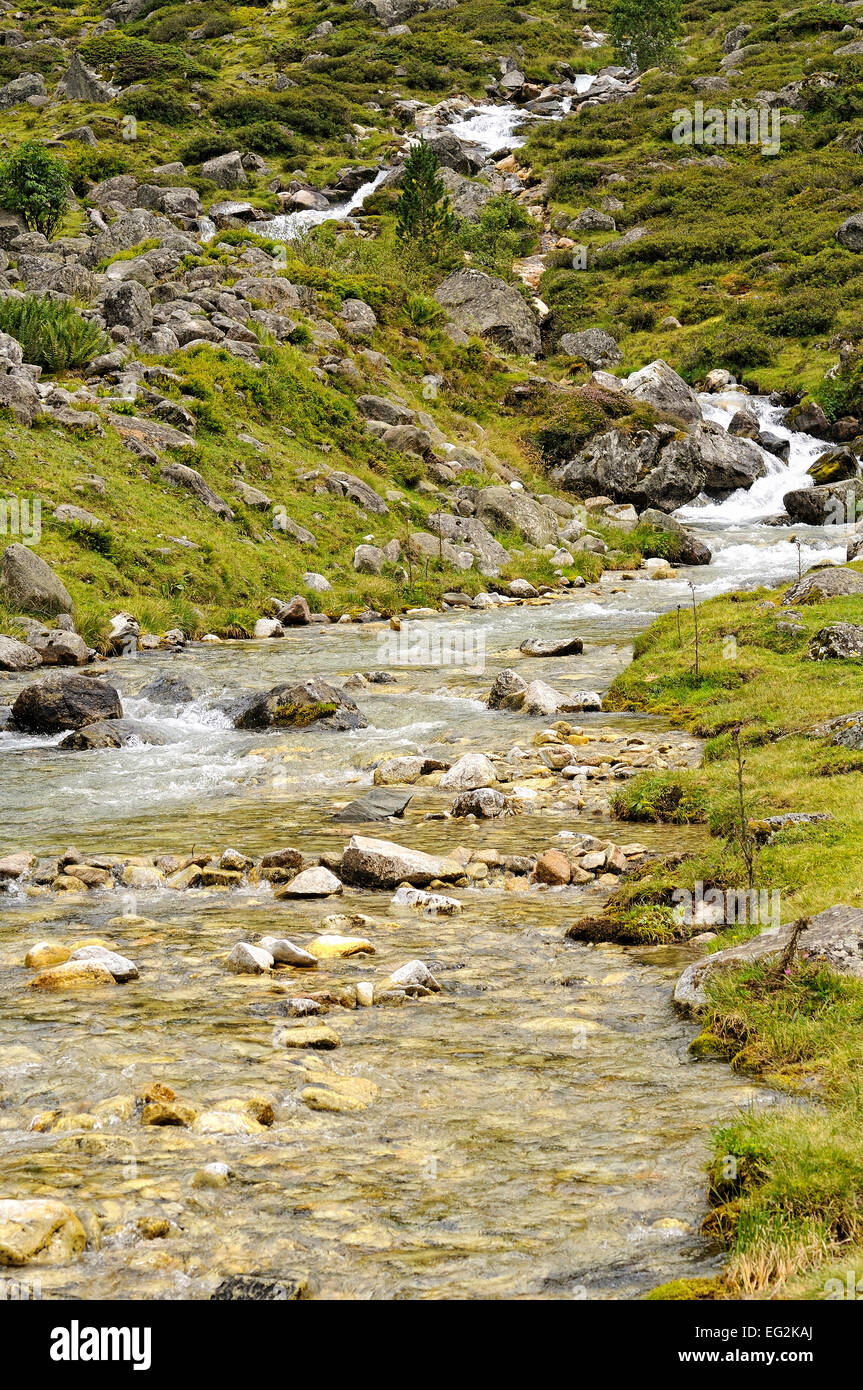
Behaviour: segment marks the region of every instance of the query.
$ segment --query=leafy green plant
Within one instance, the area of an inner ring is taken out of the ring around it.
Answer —
[[[36,296],[26,296],[20,299],[7,299],[0,301],[0,330],[13,336],[22,345],[25,361],[37,365],[50,372],[80,368],[110,348],[110,341],[97,325],[85,319],[70,303]]]
[[[614,795],[611,802],[613,813],[618,819],[628,821],[653,821],[683,824],[704,821],[706,817],[705,797],[702,789],[677,773],[656,772],[643,774],[624,784]]]
[[[29,228],[50,237],[60,224],[68,206],[70,191],[69,175],[65,164],[38,142],[22,143],[0,162],[0,207],[21,213]]]
[[[465,250],[471,253],[474,263],[488,269],[509,274],[513,258],[528,254],[535,246],[537,239],[536,224],[525,208],[508,195],[491,198],[483,208],[476,223],[465,222],[460,231],[460,241]]]
[[[442,309],[435,300],[421,294],[408,294],[406,301],[407,316],[415,327],[425,327],[439,321],[444,317]]]

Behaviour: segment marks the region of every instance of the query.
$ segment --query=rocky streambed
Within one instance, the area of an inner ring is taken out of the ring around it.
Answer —
[[[700,829],[620,826],[608,813],[613,787],[644,766],[673,766],[698,759],[697,742],[653,719],[574,706],[545,715],[506,695],[519,684],[603,696],[638,631],[663,609],[721,589],[795,573],[798,551],[780,528],[716,518],[696,529],[711,542],[713,564],[657,583],[646,569],[627,581],[615,574],[555,602],[499,605],[412,622],[418,637],[456,628],[482,638],[462,665],[429,640],[396,647],[385,623],[293,629],[277,641],[195,645],[107,662],[101,679],[117,691],[124,717],[150,725],[164,741],[63,749],[61,733],[3,732],[0,807],[5,880],[0,931],[0,1193],[0,1245],[50,1297],[209,1298],[233,1276],[259,1275],[292,1297],[632,1297],[671,1277],[714,1269],[717,1258],[699,1235],[708,1127],[740,1105],[773,1103],[771,1093],[687,1052],[695,1028],[671,1008],[672,984],[698,948],[625,948],[566,940],[567,926],[599,911],[611,886],[650,855],[698,844]],[[239,727],[226,714],[243,698],[312,676],[346,691],[363,718],[352,727]],[[25,671],[5,678],[10,703],[33,679]],[[356,819],[368,800],[386,820]],[[186,698],[161,703],[168,679]],[[813,531],[811,554],[833,554]]]

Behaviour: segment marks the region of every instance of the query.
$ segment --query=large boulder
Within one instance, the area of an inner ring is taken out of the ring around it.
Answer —
[[[442,180],[449,194],[452,212],[458,221],[477,222],[485,206],[494,196],[492,191],[487,185],[462,176],[448,169],[444,169],[441,174]]]
[[[189,489],[210,510],[227,521],[233,519],[234,513],[230,507],[209,485],[198,471],[190,467],[176,463],[172,463],[161,467],[161,474],[169,483]]]
[[[628,377],[623,383],[624,389],[637,400],[648,403],[658,410],[675,415],[684,420],[693,422],[702,420],[702,412],[694,391],[663,359],[658,359]]]
[[[12,706],[11,723],[16,730],[34,734],[52,734],[71,729],[79,729],[98,721],[122,718],[122,705],[117,690],[107,683],[84,676],[59,674],[22,690]]]
[[[830,449],[816,459],[806,471],[816,485],[826,485],[858,478],[860,474],[860,464],[859,453],[863,443],[863,439],[858,439],[852,444],[843,444],[834,449]]]
[[[442,775],[439,784],[440,790],[469,791],[479,788],[491,786],[498,779],[494,766],[484,754],[467,753]]]
[[[564,334],[559,341],[559,349],[568,356],[585,363],[592,368],[598,369],[616,365],[623,360],[623,354],[616,341],[608,332],[595,328],[590,328],[579,332]]]
[[[110,288],[102,303],[102,314],[108,327],[120,325],[129,328],[133,335],[141,336],[149,332],[153,325],[153,313],[149,294],[146,288],[136,280],[125,280]]]
[[[356,405],[365,418],[383,422],[389,426],[400,425],[411,425],[414,420],[414,412],[406,406],[389,398],[370,394],[364,394],[356,398]]]
[[[562,713],[590,711],[594,712],[602,710],[601,697],[594,691],[581,690],[565,693],[556,690],[543,681],[534,681],[527,685],[523,693],[521,708],[530,715],[550,716]]]
[[[686,565],[708,565],[712,558],[712,552],[706,543],[689,531],[673,517],[657,509],[647,508],[639,517],[639,524],[665,533],[672,537],[673,545],[672,563]]]
[[[536,313],[515,288],[498,278],[476,270],[459,270],[447,277],[435,290],[435,299],[448,313],[457,326],[467,332],[476,333],[511,351],[531,356],[539,355],[541,348],[540,328]]]
[[[693,500],[701,491],[722,495],[748,487],[767,470],[759,449],[749,440],[735,438],[713,422],[703,422],[684,432],[664,423],[632,433],[615,427],[589,440],[579,454],[556,470],[552,477],[580,496],[605,495],[620,503],[630,503],[639,509],[652,508],[668,513]]]
[[[518,710],[523,707],[528,684],[518,673],[511,668],[506,668],[498,673],[494,680],[487,702],[488,708],[493,709],[501,709]]]
[[[536,637],[524,640],[519,649],[524,655],[534,658],[552,658],[583,654],[583,640],[577,637],[554,639],[545,639]]]
[[[539,547],[557,542],[558,530],[558,518],[550,508],[533,500],[525,491],[502,486],[493,486],[481,490],[477,495],[475,516],[486,528],[502,530],[514,530],[532,545]]]
[[[431,532],[457,547],[470,552],[478,558],[480,572],[487,577],[494,577],[500,572],[500,568],[510,560],[509,552],[495,538],[481,520],[474,516],[466,517],[439,512],[430,514],[428,524]]]
[[[247,185],[247,179],[240,152],[236,150],[225,154],[217,156],[203,163],[201,170],[202,177],[211,181],[221,188],[228,189]]]
[[[312,724],[341,731],[368,727],[368,722],[355,703],[342,689],[317,678],[312,678],[303,682],[281,684],[268,691],[257,692],[227,706],[226,712],[236,728],[259,729],[271,727],[308,727]]]
[[[95,72],[84,64],[77,52],[73,52],[68,68],[58,84],[57,93],[61,98],[70,101],[104,104],[111,102],[118,94],[119,88],[101,80]]]
[[[0,87],[0,109],[5,110],[26,101],[31,97],[43,97],[47,95],[44,80],[40,74],[25,73]]]
[[[816,603],[826,598],[841,597],[863,593],[863,573],[840,566],[811,570],[787,590],[783,597],[783,605],[792,606],[802,603]]]
[[[808,648],[808,655],[810,659],[819,661],[827,659],[850,660],[860,660],[863,656],[863,627],[845,622],[839,622],[827,626],[819,630],[810,640]]]
[[[445,130],[439,134],[431,136],[427,141],[437,158],[441,168],[466,176],[476,173],[482,166],[483,160],[476,150],[465,146],[451,131]],[[449,187],[447,179],[444,186]]]
[[[37,416],[42,415],[42,404],[34,378],[26,367],[14,367],[0,375],[0,406],[8,410],[19,424],[26,426],[32,425]]]
[[[96,654],[78,634],[61,629],[47,629],[33,623],[28,634],[28,641],[40,657],[42,664],[48,666],[82,666],[93,660]]]
[[[70,613],[72,609],[72,599],[65,587],[47,563],[26,546],[17,542],[9,545],[3,553],[0,563],[0,588],[5,602],[11,609],[31,613]]]
[[[120,718],[111,718],[91,723],[66,735],[58,746],[63,749],[78,751],[137,746],[165,746],[171,741],[158,727],[145,722]]]
[[[354,475],[334,470],[325,480],[327,489],[334,494],[346,497],[362,510],[380,515],[388,514],[388,506],[371,486]]]
[[[858,479],[849,479],[844,481],[792,490],[784,495],[783,504],[791,520],[802,524],[815,525],[838,525],[855,522],[859,505],[863,498],[863,483]]]
[[[855,213],[843,222],[836,232],[836,239],[847,249],[858,253],[863,251],[863,213]]]
[[[393,888],[404,882],[416,887],[425,887],[436,879],[445,881],[461,878],[464,872],[463,866],[455,860],[405,848],[393,842],[353,836],[342,856],[340,870],[342,879],[346,882],[372,888]]]
[[[863,979],[863,954],[859,948],[863,936],[863,909],[839,904],[815,916],[808,927],[800,933],[796,945],[797,956],[811,963],[823,964],[839,972]],[[760,960],[776,960],[788,945],[792,927],[787,925],[767,929],[754,938],[711,955],[688,966],[678,980],[673,995],[675,1005],[685,1013],[696,1014],[702,1011],[707,1002],[705,987],[711,978],[723,970],[745,966]]]
[[[41,664],[41,658],[38,652],[31,646],[9,637],[0,635],[0,670],[9,671],[23,671],[33,669]]]

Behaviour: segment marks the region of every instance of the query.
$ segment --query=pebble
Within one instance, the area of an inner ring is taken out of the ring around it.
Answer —
[[[462,903],[455,899],[439,893],[432,893],[402,885],[397,890],[391,901],[391,905],[411,907],[422,911],[425,916],[447,916],[456,915],[464,909]]]
[[[326,897],[343,893],[343,886],[340,880],[329,870],[322,866],[316,866],[302,871],[286,885],[276,891],[275,896],[278,900],[297,898],[308,898]]]
[[[375,954],[376,948],[368,939],[359,937],[346,937],[332,934],[324,934],[314,939],[309,945],[310,951],[319,958],[342,958],[364,953]]]
[[[207,1165],[192,1175],[191,1186],[195,1188],[220,1188],[226,1186],[230,1180],[231,1171],[227,1163],[215,1161]]]
[[[313,1024],[305,1026],[301,1025],[277,1030],[274,1035],[274,1045],[278,1047],[291,1048],[311,1048],[323,1050],[331,1050],[340,1046],[340,1037],[325,1024]]]
[[[286,938],[270,936],[260,938],[257,949],[271,956],[274,962],[278,964],[286,964],[301,968],[314,968],[318,963],[317,958],[308,951]]]
[[[440,992],[440,985],[424,962],[418,959],[413,959],[398,969],[390,976],[389,983],[394,986],[409,989],[419,987],[436,992]]]
[[[267,950],[244,942],[236,944],[224,961],[228,970],[237,974],[262,974],[272,969],[275,963],[273,955]]]
[[[105,967],[112,975],[117,982],[125,982],[139,978],[139,969],[131,960],[113,951],[96,944],[82,946],[75,950],[70,957],[70,961],[92,961]]]
[[[117,983],[110,970],[103,964],[95,960],[71,960],[38,974],[30,983],[30,988],[55,992],[67,989],[82,989],[105,986],[113,986]]]

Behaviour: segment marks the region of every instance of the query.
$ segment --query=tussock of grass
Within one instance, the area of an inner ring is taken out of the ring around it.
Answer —
[[[679,887],[739,887],[747,882],[741,851],[727,840],[739,815],[737,766],[731,730],[739,728],[744,757],[744,792],[747,814],[758,818],[787,811],[828,812],[831,820],[781,829],[756,851],[755,887],[781,892],[783,922],[819,911],[839,901],[860,904],[859,847],[863,823],[854,749],[833,748],[811,729],[831,717],[863,708],[863,664],[852,662],[811,662],[807,656],[807,637],[831,621],[863,622],[863,599],[835,599],[800,609],[806,634],[793,640],[775,628],[782,615],[778,594],[760,591],[713,600],[700,606],[700,674],[695,678],[691,615],[681,614],[681,642],[675,614],[659,620],[639,639],[635,663],[612,686],[613,705],[673,713],[677,722],[710,737],[699,782],[705,794],[712,844],[673,871]],[[825,1282],[838,1262],[863,1246],[863,1098],[859,1085],[863,1055],[863,981],[799,961],[779,980],[775,968],[757,963],[713,976],[701,1034],[693,1046],[694,1056],[724,1055],[735,1069],[763,1077],[797,1096],[791,1105],[747,1112],[717,1133],[711,1175],[711,1211],[704,1230],[729,1252],[720,1297],[825,1297]],[[669,902],[669,871],[648,871],[612,909],[620,917],[652,899],[658,905]],[[711,947],[720,949],[751,936],[758,928],[744,924],[719,932]],[[637,805],[639,787],[624,788]]]

